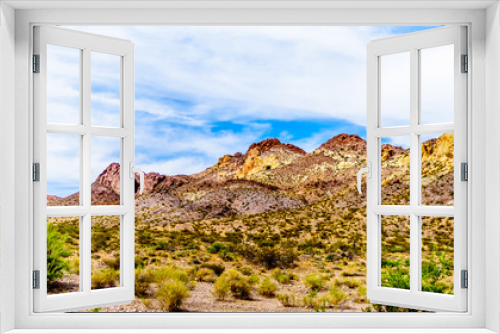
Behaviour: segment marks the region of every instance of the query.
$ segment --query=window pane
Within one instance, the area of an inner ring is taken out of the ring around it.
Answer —
[[[449,294],[454,294],[454,218],[450,217],[421,217],[422,229],[422,291]]]
[[[47,122],[51,123],[80,124],[80,58],[81,50],[53,45],[47,45]]]
[[[421,123],[424,124],[454,122],[454,45],[436,47],[420,50],[421,72]]]
[[[402,137],[381,138],[381,169],[381,205],[410,205],[410,161],[409,136],[400,136]]]
[[[94,136],[91,140],[91,180],[94,180],[91,189],[91,205],[120,205],[120,159],[121,139],[110,137],[98,137]]]
[[[91,55],[91,107],[92,111],[91,118],[91,122],[92,126],[120,127],[120,84],[121,62],[121,57],[114,55],[92,52]]]
[[[421,157],[422,162],[421,173],[422,195],[421,201],[423,205],[454,206],[454,133],[446,133],[444,134],[421,135]]]
[[[115,287],[120,286],[120,224],[121,216],[94,216],[91,222],[91,254],[92,262],[91,285],[93,290]]]
[[[53,217],[47,219],[47,294],[52,295],[79,291],[79,282],[80,263],[79,259],[80,217]]]
[[[390,216],[386,215],[381,217],[381,286],[402,289],[410,289],[410,216]]]
[[[405,52],[391,55],[381,56],[380,63],[381,68],[380,70],[381,90],[380,94],[381,104],[381,127],[402,126],[406,126],[410,125],[410,52]]]
[[[77,135],[56,134],[48,133],[47,139],[47,206],[76,206],[80,205],[79,191],[80,185],[80,147],[81,137]]]

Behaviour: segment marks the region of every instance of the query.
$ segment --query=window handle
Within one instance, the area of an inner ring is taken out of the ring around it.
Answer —
[[[362,175],[363,173],[367,173],[367,178],[370,179],[371,177],[371,162],[367,162],[367,166],[366,168],[362,168],[358,171],[357,176],[357,187],[359,194],[362,194],[361,187],[361,181]]]
[[[139,194],[142,195],[144,190],[145,178],[145,173],[139,168],[134,166],[134,162],[130,162],[130,176],[131,178],[135,178],[135,176],[136,172],[139,176],[140,180],[140,187]]]

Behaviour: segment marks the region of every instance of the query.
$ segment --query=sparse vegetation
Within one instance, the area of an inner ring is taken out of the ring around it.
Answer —
[[[225,179],[223,165],[203,172],[210,177],[187,181],[179,176],[170,177],[171,185],[158,184],[154,192],[137,197],[136,223],[135,286],[137,300],[129,307],[146,311],[250,311],[261,310],[251,305],[262,303],[272,306],[272,311],[321,312],[357,311],[374,312],[399,312],[412,310],[373,304],[366,299],[366,212],[363,204],[367,198],[358,195],[355,185],[355,167],[361,166],[360,152],[346,148],[341,151],[332,147],[324,153],[309,154],[293,163],[265,170],[265,174],[253,174],[244,179]],[[422,217],[422,287],[424,291],[453,294],[453,217]],[[79,258],[79,219],[50,218],[48,228],[48,264],[51,268],[49,279],[67,284],[49,285],[56,292],[78,290]],[[119,218],[93,217],[92,228],[92,288],[108,288],[120,285]],[[383,216],[382,241],[382,285],[404,289],[409,289],[409,220],[403,216]],[[408,200],[407,168],[399,166],[409,157],[409,151],[387,147],[383,150],[392,149],[383,160],[383,203],[402,204]],[[453,180],[449,164],[439,165],[427,156],[422,156],[424,197],[427,205],[443,205],[453,200],[450,190]],[[315,175],[311,180],[300,181],[304,175]],[[432,190],[442,188],[442,195],[433,195]],[[218,175],[223,181],[211,181],[212,175]],[[197,303],[201,295],[204,303]]]

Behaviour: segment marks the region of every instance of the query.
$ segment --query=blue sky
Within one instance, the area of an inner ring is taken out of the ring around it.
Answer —
[[[244,153],[251,144],[267,138],[278,138],[284,142],[294,144],[310,152],[335,135],[344,132],[366,136],[366,45],[372,40],[426,29],[431,27],[229,27],[66,27],[93,33],[131,40],[135,44],[136,128],[136,164],[146,171],[173,175],[199,172],[214,164],[224,154]],[[118,101],[116,61],[111,57],[95,55],[92,70],[92,125],[115,125]],[[68,195],[78,188],[78,179],[69,173],[64,173],[65,165],[60,161],[47,169],[59,182],[48,182],[48,194]],[[93,148],[92,178],[96,177],[117,155],[117,149],[100,145]],[[390,125],[398,125],[402,116],[396,112],[388,116]],[[56,89],[69,88],[61,78],[68,75],[61,72]],[[53,61],[63,62],[65,57],[57,56]],[[63,154],[55,149],[48,154]]]

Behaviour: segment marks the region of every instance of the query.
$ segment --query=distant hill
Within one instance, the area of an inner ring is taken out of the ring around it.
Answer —
[[[216,164],[197,174],[172,176],[155,173],[146,173],[144,194],[136,197],[137,210],[151,212],[168,221],[184,221],[296,209],[323,200],[336,200],[338,205],[351,204],[364,205],[365,197],[356,193],[356,172],[366,165],[366,141],[358,136],[343,133],[333,137],[309,154],[295,145],[282,143],[278,138],[267,139],[249,146],[247,152],[224,155]],[[438,205],[453,204],[453,134],[446,134],[422,143],[422,167],[423,203]],[[382,200],[384,204],[405,204],[409,199],[409,151],[397,146],[386,144],[381,146],[382,176]],[[100,174],[92,185],[92,203],[102,205],[119,204],[120,183],[119,179],[120,167],[118,163],[112,163]],[[47,195],[48,205],[78,205],[78,193],[64,198]],[[138,188],[138,178],[136,178],[136,191]]]

